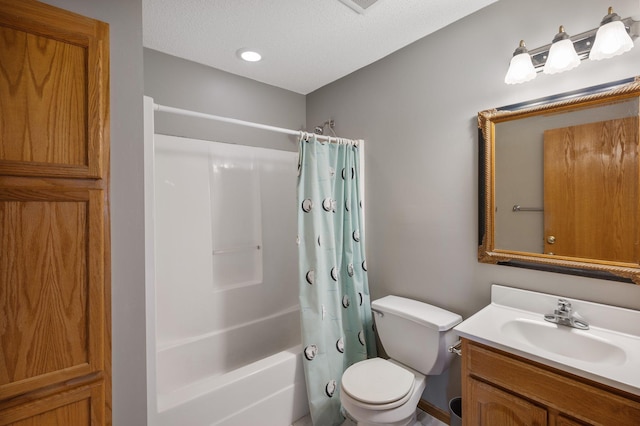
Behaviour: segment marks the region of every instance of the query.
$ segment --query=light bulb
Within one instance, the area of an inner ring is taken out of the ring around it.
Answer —
[[[604,17],[596,34],[594,44],[588,57],[593,60],[599,60],[613,57],[629,51],[633,46],[633,42],[619,16],[613,12],[613,8],[609,7],[609,14]]]
[[[257,62],[261,60],[262,58],[261,54],[255,51],[247,49],[240,49],[236,52],[238,56],[245,61],[250,62]]]
[[[521,40],[518,48],[516,49],[510,62],[509,68],[504,80],[506,84],[517,84],[532,80],[536,77],[536,72],[529,54],[523,41]]]
[[[580,59],[568,34],[564,31],[564,27],[560,26],[558,34],[554,37],[547,60],[543,69],[544,74],[553,74],[563,72],[577,67],[580,63]]]

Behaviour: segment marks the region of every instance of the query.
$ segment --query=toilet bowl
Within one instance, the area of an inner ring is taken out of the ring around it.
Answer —
[[[390,358],[372,358],[354,364],[345,370],[341,380],[340,400],[346,415],[360,426],[413,426],[416,422],[416,411],[418,403],[426,386],[426,375],[439,374],[448,368],[452,355],[445,349],[454,343],[455,337],[450,330],[463,319],[458,315],[425,303],[395,296],[387,296],[372,302],[372,309],[380,342]]]
[[[393,361],[380,358],[374,358],[354,364],[355,369],[347,369],[341,381],[341,402],[348,415],[360,426],[384,425],[389,426],[406,426],[415,424],[416,407],[426,386],[426,376],[410,369],[399,365]]]

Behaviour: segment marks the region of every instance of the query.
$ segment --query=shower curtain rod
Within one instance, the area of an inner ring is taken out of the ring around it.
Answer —
[[[363,140],[356,140],[316,134],[268,125],[232,118],[209,114],[172,107],[157,104],[153,102],[153,107],[154,111],[171,113],[181,115],[201,118],[224,122],[249,127],[271,131],[297,136],[310,135],[315,135],[318,140],[323,141],[327,141],[331,143],[343,142],[347,141],[358,145],[364,142]]]

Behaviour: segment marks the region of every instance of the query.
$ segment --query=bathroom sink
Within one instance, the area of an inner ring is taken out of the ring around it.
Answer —
[[[576,299],[567,300],[555,295],[513,288],[493,284],[491,294],[491,303],[458,325],[454,329],[460,337],[486,345],[589,379],[636,394],[640,394],[640,311]],[[548,322],[564,313],[586,329],[575,328],[564,322]],[[563,312],[560,305],[561,300],[564,307],[572,310]]]
[[[603,338],[596,336],[589,332],[551,323],[521,318],[516,318],[503,323],[500,330],[507,336],[523,344],[576,360],[595,363],[606,363],[614,365],[623,364],[626,360],[626,355],[624,350]]]

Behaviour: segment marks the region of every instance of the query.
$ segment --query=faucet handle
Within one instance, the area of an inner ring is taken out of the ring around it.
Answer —
[[[568,326],[583,330],[589,329],[589,324],[578,316],[574,316],[571,303],[569,300],[560,297],[557,302],[557,306],[553,314],[545,314],[544,317],[545,320],[556,324]]]
[[[557,311],[560,313],[570,313],[572,310],[571,302],[568,300],[563,298],[559,298],[558,301]]]

